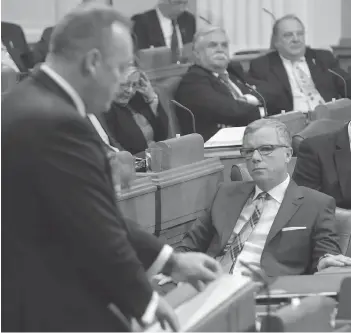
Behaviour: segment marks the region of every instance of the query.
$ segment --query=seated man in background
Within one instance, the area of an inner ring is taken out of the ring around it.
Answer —
[[[132,19],[134,22],[133,33],[136,38],[137,49],[144,49],[152,47],[156,47],[165,46],[179,50],[182,49],[183,45],[192,42],[196,29],[196,22],[194,16],[185,10],[189,0],[159,0],[156,8],[133,16]]]
[[[294,15],[287,15],[276,21],[273,27],[272,38],[273,45],[276,50],[251,61],[249,73],[253,80],[260,81],[264,83],[279,92],[279,96],[269,113],[279,113],[283,110],[288,111],[292,110],[306,112],[313,109],[318,105],[342,97],[351,97],[351,90],[345,95],[345,85],[343,81],[337,74],[339,74],[351,83],[351,77],[339,67],[339,64],[330,51],[308,48],[305,43],[305,29],[303,24],[299,18]],[[336,74],[331,73],[329,69],[338,73]]]
[[[114,100],[108,112],[102,114],[110,135],[116,141],[126,150],[134,155],[144,151],[152,142],[164,140],[168,138],[168,117],[146,75],[137,68],[133,66],[131,66],[125,76],[125,81],[122,82]]]
[[[182,251],[199,251],[207,253],[221,262],[225,272],[236,273],[247,272],[241,261],[255,268],[260,268],[266,276],[310,274],[329,266],[338,266],[351,265],[351,259],[340,254],[340,249],[335,228],[335,200],[327,195],[305,187],[298,186],[289,176],[287,166],[292,156],[291,137],[285,125],[277,120],[262,119],[249,124],[245,130],[241,152],[253,181],[245,182],[233,182],[221,184],[206,217],[202,220],[198,219],[186,235],[177,250]]]
[[[337,206],[342,208],[351,209],[351,121],[339,131],[305,139],[301,144],[299,148],[298,156],[293,176],[293,178],[298,185],[309,187],[334,197]]]
[[[260,103],[260,97],[255,97],[253,92],[247,87],[243,81],[243,69],[239,64],[228,67],[230,59],[229,57],[228,38],[224,30],[219,27],[210,27],[205,30],[199,31],[194,38],[194,51],[195,65],[191,66],[182,79],[176,92],[175,99],[193,112],[195,119],[196,131],[203,136],[206,141],[217,132],[220,124],[235,126],[243,126],[264,115],[264,111],[261,115],[258,106]],[[179,108],[177,114],[182,133],[187,134],[193,132],[189,118],[189,114]]]

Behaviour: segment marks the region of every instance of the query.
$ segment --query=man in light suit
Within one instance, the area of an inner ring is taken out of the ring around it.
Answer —
[[[136,40],[136,49],[144,49],[152,47],[168,46],[170,49],[172,46],[172,37],[177,45],[178,50],[182,48],[184,44],[191,43],[196,30],[196,22],[194,16],[185,10],[189,0],[159,0],[156,8],[133,16],[132,19],[134,22],[133,33]]]
[[[288,111],[292,110],[306,112],[313,109],[318,105],[341,97],[346,98],[351,98],[351,88],[347,92],[345,97],[345,86],[344,81],[337,75],[341,75],[346,81],[346,85],[351,85],[351,76],[340,68],[338,62],[330,51],[308,48],[305,43],[305,29],[303,24],[299,18],[294,15],[286,15],[275,22],[272,34],[272,39],[273,45],[276,50],[251,61],[249,74],[256,85],[265,85],[277,91],[279,97],[275,101],[270,107],[269,113],[279,113],[283,110]],[[332,70],[338,74],[332,74],[329,70]]]
[[[351,209],[351,122],[348,122],[342,129],[336,132],[305,139],[300,145],[296,165],[294,171],[293,178],[298,185],[309,187],[332,196],[336,201],[336,206],[347,209]]]
[[[260,119],[248,125],[245,130],[241,152],[253,181],[224,183],[220,186],[206,217],[196,221],[184,238],[178,250],[183,251],[200,251],[208,254],[220,261],[225,271],[235,274],[244,272],[249,273],[241,262],[262,270],[266,276],[273,277],[284,275],[310,274],[318,270],[331,266],[351,265],[351,258],[341,255],[335,228],[335,200],[327,195],[305,187],[298,186],[289,176],[287,169],[292,153],[290,134],[283,123],[270,119]]]
[[[54,30],[46,62],[29,77],[20,83],[3,99],[2,106],[2,300],[2,331],[129,331],[129,319],[134,317],[143,325],[149,325],[154,319],[169,323],[174,330],[178,327],[173,310],[151,287],[148,278],[160,271],[198,286],[213,280],[221,272],[218,263],[206,256],[199,257],[195,254],[185,257],[174,254],[171,248],[162,244],[153,236],[143,231],[134,223],[124,220],[117,208],[109,163],[99,136],[85,115],[108,109],[125,69],[133,59],[129,22],[110,7],[91,4],[79,7],[59,22]]]

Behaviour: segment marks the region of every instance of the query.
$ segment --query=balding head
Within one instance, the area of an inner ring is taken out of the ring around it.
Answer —
[[[194,56],[196,64],[197,64],[209,70],[220,73],[226,70],[229,62],[229,43],[227,35],[224,29],[220,27],[214,26],[209,25],[202,29],[197,32],[194,37]]]
[[[76,89],[85,103],[89,112],[97,113],[108,109],[113,99],[121,77],[125,69],[133,59],[132,42],[129,29],[130,25],[129,21],[111,7],[94,2],[90,2],[79,6],[63,18],[56,26],[52,34],[47,62]]]
[[[284,16],[276,21],[273,27],[272,34],[272,46],[278,51],[280,55],[289,60],[294,61],[299,59],[304,56],[306,47],[305,44],[305,29],[303,23],[296,15],[290,14]]]

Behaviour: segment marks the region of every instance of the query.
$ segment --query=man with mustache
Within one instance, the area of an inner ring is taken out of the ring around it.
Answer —
[[[331,52],[326,50],[314,49],[305,46],[305,28],[301,20],[294,15],[286,15],[275,22],[272,34],[272,41],[275,51],[253,60],[251,63],[249,73],[253,80],[258,80],[259,84],[264,84],[279,92],[279,96],[269,110],[270,113],[280,113],[281,110],[289,111],[293,110],[298,111],[307,112],[314,109],[317,105],[331,101],[333,98],[346,97],[351,98],[351,88],[345,97],[345,85],[342,79],[328,70],[330,69],[344,77],[349,86],[351,82],[351,76],[342,70]]]
[[[241,126],[246,125],[252,121],[261,117],[258,106],[260,103],[260,97],[255,97],[253,92],[246,86],[242,67],[238,64],[232,64],[228,66],[230,60],[229,55],[229,45],[228,38],[223,28],[211,26],[204,30],[198,32],[194,38],[194,54],[195,64],[189,68],[188,72],[184,75],[176,92],[175,99],[192,111],[195,117],[196,131],[203,136],[205,141],[215,134],[222,125]],[[189,119],[189,114],[180,109],[177,112],[182,134],[186,134],[192,132]]]

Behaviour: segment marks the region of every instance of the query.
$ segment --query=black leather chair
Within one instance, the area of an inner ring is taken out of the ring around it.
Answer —
[[[339,120],[327,119],[319,119],[309,123],[303,130],[293,136],[292,141],[292,145],[295,156],[298,153],[299,147],[301,143],[304,139],[328,133],[334,132],[340,129],[344,126],[344,122]]]
[[[6,46],[7,50],[21,72],[28,72],[30,68],[34,65],[32,53],[30,49],[26,40],[25,35],[22,29],[19,25],[13,23],[1,21],[1,38],[4,45]]]

